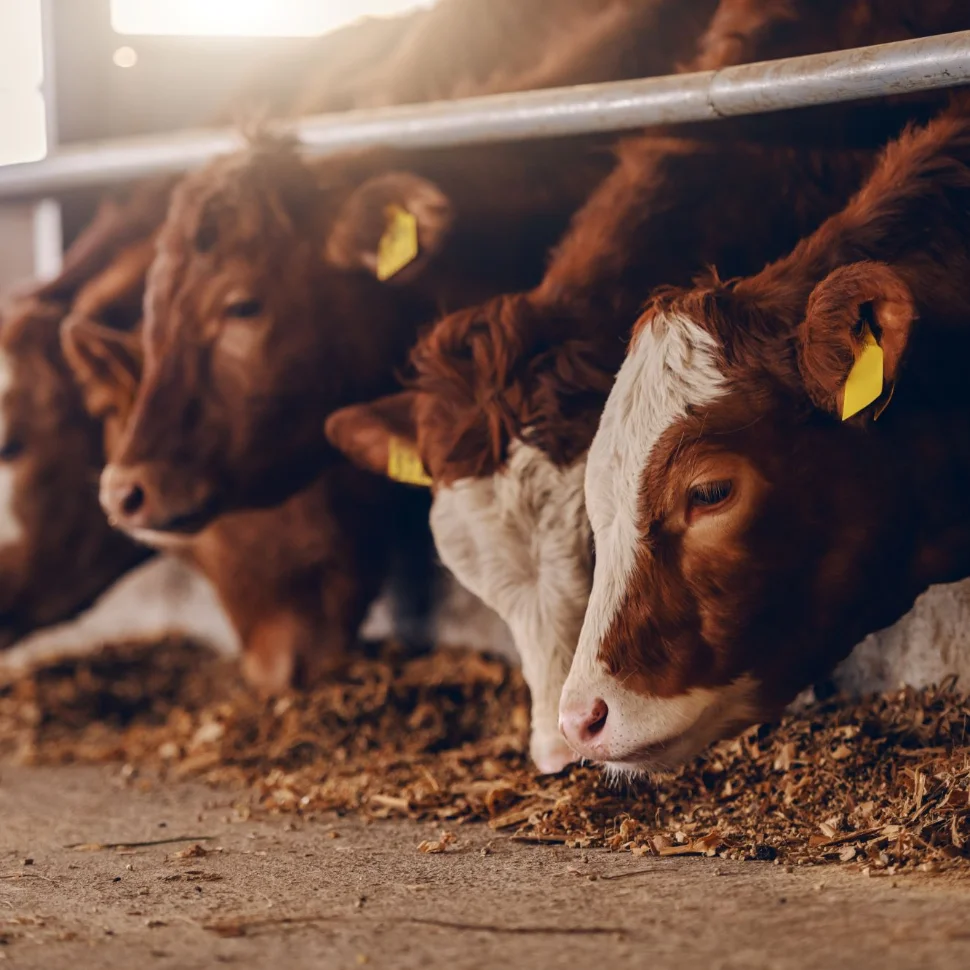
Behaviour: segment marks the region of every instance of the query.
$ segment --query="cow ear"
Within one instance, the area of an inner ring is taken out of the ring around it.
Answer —
[[[102,418],[112,414],[126,413],[135,397],[141,373],[141,341],[139,333],[115,330],[96,323],[85,317],[68,316],[61,326],[61,344],[66,359],[81,390],[86,410],[94,417]]]
[[[425,472],[418,453],[414,412],[415,392],[408,391],[384,397],[371,402],[346,407],[331,414],[325,423],[325,432],[330,443],[360,467],[409,484],[430,485],[430,479]]]
[[[409,172],[391,172],[370,179],[357,187],[341,206],[326,243],[325,258],[333,265],[343,269],[366,269],[382,281],[407,282],[414,278],[442,248],[451,230],[454,215],[450,201],[434,183]]]
[[[836,269],[816,286],[809,299],[805,318],[799,329],[798,340],[799,368],[808,393],[815,405],[845,420],[867,410],[877,416],[885,408],[897,378],[916,314],[911,293],[907,285],[893,269],[884,263],[859,262]]]

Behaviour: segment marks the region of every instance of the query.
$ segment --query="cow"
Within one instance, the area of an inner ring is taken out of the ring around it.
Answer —
[[[93,468],[91,461],[101,450],[97,427],[85,417],[79,397],[59,350],[59,327],[65,311],[63,304],[31,294],[15,300],[4,313],[0,325],[0,650],[36,628],[65,618],[91,602],[106,585],[145,556],[130,541],[110,530],[97,503],[97,476],[77,474]]]
[[[102,447],[100,426],[86,415],[70,369],[59,347],[61,323],[88,279],[101,272],[163,216],[167,206],[167,185],[152,180],[125,199],[106,199],[94,220],[67,251],[61,273],[48,282],[32,284],[25,292],[8,298],[0,319],[0,520],[0,650],[39,627],[65,620],[91,603],[112,581],[145,558],[146,552],[110,529],[98,504],[97,475]]]
[[[965,396],[964,350],[970,348],[970,102],[963,94],[936,121],[907,131],[890,147],[856,197],[786,255],[757,274],[728,282],[714,276],[689,288],[657,293],[636,327],[589,453],[584,490],[597,551],[593,587],[560,711],[566,738],[578,753],[625,772],[674,767],[720,736],[776,713],[799,689],[826,673],[864,634],[896,621],[928,586],[970,575],[970,525],[965,498],[970,482],[970,411]]]
[[[558,729],[560,693],[582,625],[592,577],[593,549],[584,503],[585,457],[625,346],[629,326],[656,285],[687,282],[709,262],[729,276],[752,272],[783,252],[844,203],[872,164],[878,144],[898,130],[907,112],[928,110],[913,104],[859,114],[854,110],[735,122],[715,130],[650,134],[621,147],[617,167],[576,217],[540,285],[529,292],[504,296],[441,320],[412,353],[412,390],[334,414],[326,424],[329,438],[357,462],[376,471],[386,468],[389,442],[404,438],[418,451],[435,486],[431,522],[441,559],[457,577],[505,619],[513,631],[533,698],[533,755],[552,768],[573,758]],[[963,5],[942,3],[914,18],[913,4],[892,3],[891,16],[878,16],[875,4],[783,3],[724,0],[688,69],[709,69],[736,61],[889,40],[970,25]]]
[[[346,463],[334,463],[309,486],[276,508],[226,515],[196,536],[157,543],[169,554],[194,567],[209,579],[243,646],[243,671],[252,685],[273,694],[289,684],[313,679],[322,667],[342,660],[385,576],[387,558],[403,522],[426,513],[421,505],[411,510],[406,491],[362,473]],[[87,474],[93,479],[118,447],[142,374],[141,305],[146,273],[155,253],[154,233],[117,252],[115,260],[81,287],[60,327],[62,353],[81,393],[85,409],[101,428],[103,448]]]
[[[149,552],[109,527],[98,501],[98,475],[103,463],[103,421],[86,413],[86,390],[75,385],[72,363],[61,353],[61,330],[73,312],[100,313],[102,327],[131,328],[139,320],[146,250],[142,237],[165,213],[167,189],[160,183],[147,183],[126,198],[106,199],[92,222],[67,252],[61,274],[10,300],[0,323],[0,441],[0,519],[5,523],[0,545],[0,644],[4,669],[15,669],[42,656],[82,649],[116,634],[124,638],[180,633],[225,651],[233,647],[234,637],[203,578],[179,564],[147,562]]]
[[[107,455],[112,454],[128,416],[141,373],[141,305],[146,271],[154,255],[153,219],[141,221],[143,194],[138,190],[132,200],[108,203],[66,258],[64,274],[41,289],[65,298],[72,293],[69,312],[53,296],[24,298],[0,332],[12,383],[0,401],[7,431],[0,473],[9,474],[6,506],[20,541],[0,551],[0,594],[5,607],[4,647],[16,647],[4,657],[4,667],[114,639],[153,638],[177,631],[229,653],[243,647],[243,671],[257,688],[273,693],[293,681],[309,656],[335,662],[353,635],[401,545],[410,538],[409,589],[391,588],[390,617],[368,625],[369,636],[402,636],[420,647],[432,639],[458,643],[457,624],[469,622],[468,639],[483,647],[503,649],[502,629],[475,604],[462,602],[435,576],[434,603],[422,602],[420,555],[407,527],[428,528],[423,496],[344,466],[279,508],[225,517],[194,540],[145,563],[146,551],[110,528],[97,502],[97,480]]]

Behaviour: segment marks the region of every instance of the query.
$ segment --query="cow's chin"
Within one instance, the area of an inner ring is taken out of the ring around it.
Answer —
[[[749,676],[745,675],[725,686],[711,692],[711,699],[698,714],[695,720],[682,730],[661,740],[633,744],[623,751],[611,752],[602,762],[607,774],[617,778],[632,778],[671,772],[700,755],[710,744],[734,735],[759,720],[759,710],[755,698],[757,693],[756,682]]]
[[[196,534],[145,528],[133,528],[125,530],[128,536],[139,544],[162,551],[177,551],[191,545]]]
[[[191,510],[167,517],[158,516],[156,521],[151,519],[141,524],[131,524],[120,522],[109,516],[109,521],[113,527],[119,529],[138,543],[154,548],[162,549],[177,548],[190,543],[218,517],[222,505],[214,495]]]

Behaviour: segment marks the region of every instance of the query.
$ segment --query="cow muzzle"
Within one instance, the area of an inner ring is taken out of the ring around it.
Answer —
[[[116,528],[138,537],[139,533],[171,533],[189,535],[196,533],[211,521],[216,513],[216,497],[214,488],[203,479],[183,480],[182,476],[174,475],[164,466],[152,462],[129,466],[109,464],[102,473],[100,485],[100,502],[112,525]]]
[[[560,705],[560,729],[568,744],[580,756],[623,772],[661,771],[673,769],[696,756],[711,742],[752,721],[753,682],[746,677],[718,689],[694,688],[681,695],[670,697],[646,696],[627,690],[615,679],[603,677],[590,684],[567,683]]]

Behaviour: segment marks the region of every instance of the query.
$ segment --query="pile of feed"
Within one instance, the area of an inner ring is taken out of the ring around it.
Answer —
[[[480,820],[519,839],[580,847],[601,846],[647,855],[697,854],[803,863],[842,862],[873,873],[970,868],[970,700],[950,686],[937,690],[903,691],[858,702],[828,700],[713,748],[702,759],[673,775],[615,785],[595,768],[574,766],[557,776],[535,776],[526,759],[527,695],[517,670],[472,653],[445,652],[408,660],[391,653],[350,663],[333,681],[313,691],[261,702],[246,692],[230,665],[179,641],[150,648],[134,645],[107,649],[95,657],[63,661],[0,685],[0,754],[30,763],[120,762],[129,778],[202,778],[211,782],[247,786],[256,810],[313,814],[326,810],[438,821],[444,829]],[[429,847],[447,850],[450,838]]]

